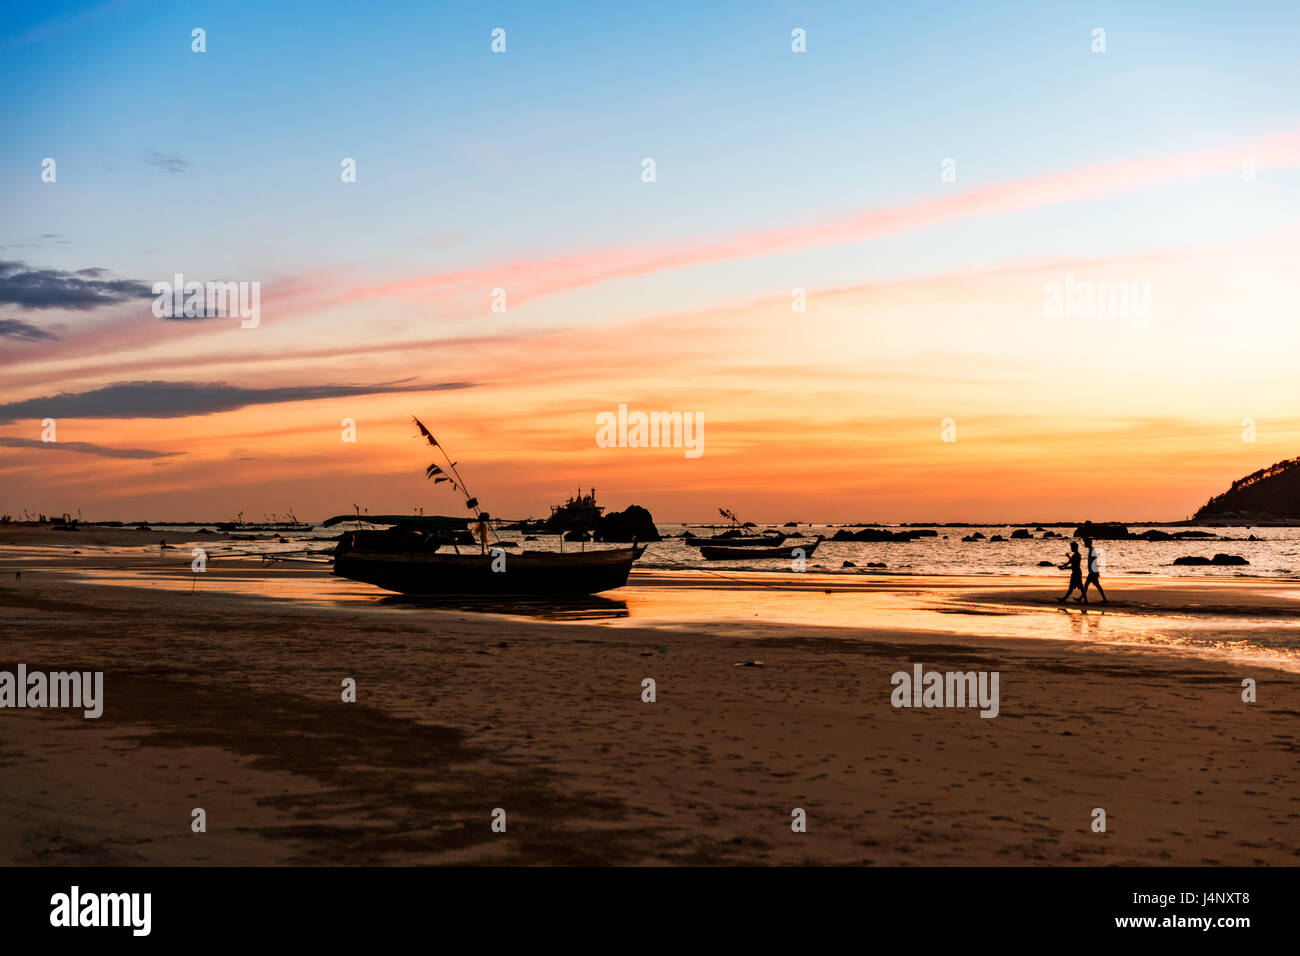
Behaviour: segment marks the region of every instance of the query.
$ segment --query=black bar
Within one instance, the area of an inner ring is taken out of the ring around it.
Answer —
[[[1225,946],[1293,929],[1294,870],[1230,868],[981,868],[823,869],[614,868],[605,870],[537,868],[69,868],[0,869],[0,919],[7,942],[28,939],[54,943],[197,944],[282,939],[301,945],[407,937],[450,949],[517,939],[535,946],[585,939],[619,945],[636,942],[678,946],[687,934],[702,930],[769,946],[778,939],[815,950],[844,935],[860,942],[896,939],[917,944],[1025,941],[1060,945],[1086,939],[1133,940],[1145,945],[1201,939]],[[52,898],[76,885],[81,895],[105,893],[150,893],[150,934],[137,937],[131,927],[53,927]],[[1118,925],[1134,919],[1154,918],[1154,925]],[[1245,919],[1242,925],[1223,925],[1216,921]],[[1214,920],[1208,929],[1188,921]]]

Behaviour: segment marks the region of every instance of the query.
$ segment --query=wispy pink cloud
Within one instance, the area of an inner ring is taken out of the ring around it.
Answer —
[[[301,285],[280,300],[288,308],[320,308],[390,298],[431,301],[475,315],[484,312],[491,288],[506,287],[512,306],[528,300],[613,280],[740,259],[765,257],[888,237],[956,220],[1008,214],[1037,208],[1109,197],[1177,181],[1239,170],[1245,157],[1264,168],[1300,166],[1300,130],[1241,142],[1223,149],[1126,161],[1000,183],[938,198],[891,207],[876,207],[822,222],[750,231],[712,240],[619,249],[594,250],[545,259],[519,261],[382,282],[347,285]]]
[[[1300,130],[1241,142],[1221,149],[1119,162],[1010,181],[896,206],[866,209],[825,221],[742,232],[711,240],[583,251],[542,259],[531,259],[383,280],[367,280],[323,270],[271,282],[263,290],[263,313],[268,323],[318,314],[332,308],[396,300],[430,306],[447,319],[483,315],[493,288],[506,288],[511,308],[528,301],[609,281],[742,259],[766,257],[883,238],[959,220],[1009,214],[1030,209],[1110,197],[1183,180],[1238,171],[1246,157],[1262,168],[1300,166]],[[124,314],[87,321],[61,341],[32,342],[10,347],[6,361],[39,363],[113,351],[228,331],[226,321],[160,322],[138,307]]]

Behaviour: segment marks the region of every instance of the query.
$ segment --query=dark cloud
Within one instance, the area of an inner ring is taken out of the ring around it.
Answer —
[[[53,332],[41,327],[15,319],[0,318],[0,338],[13,338],[27,341],[50,340],[59,338]]]
[[[35,269],[18,260],[0,260],[0,304],[11,304],[26,309],[66,309],[87,310],[135,299],[153,298],[152,285],[136,280],[111,278],[112,274],[103,268],[87,268],[73,272],[51,269]]]
[[[186,172],[190,165],[188,161],[178,154],[170,153],[162,153],[156,150],[150,149],[147,153],[147,162],[151,165],[171,173],[181,173]]]
[[[143,381],[117,383],[86,392],[66,393],[0,405],[0,423],[10,423],[22,419],[51,417],[128,419],[135,418],[173,418],[218,413],[254,405],[346,398],[365,395],[457,389],[473,387],[472,383],[459,382],[424,384],[410,384],[404,381],[371,385],[333,385],[251,388],[219,383]]]
[[[0,436],[0,446],[16,448],[37,448],[53,450],[60,450],[106,457],[132,459],[150,459],[174,457],[179,453],[154,451],[146,449],[115,448],[84,442],[47,442],[39,440]]]

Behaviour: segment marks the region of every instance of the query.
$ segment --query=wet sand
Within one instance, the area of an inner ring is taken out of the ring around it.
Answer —
[[[133,526],[125,527],[82,525],[66,530],[56,530],[57,526],[14,523],[0,526],[0,547],[46,547],[69,548],[102,546],[117,547],[156,547],[161,539],[172,538],[175,544],[181,536],[189,540],[227,542],[233,540],[230,534],[210,528],[211,534],[196,535],[198,528],[188,530],[184,535],[156,529],[145,531]]]
[[[94,721],[68,710],[0,710],[0,863],[11,864],[1121,864],[1300,864],[1300,675],[1250,662],[1168,655],[1095,641],[998,636],[999,614],[1050,593],[1048,582],[975,581],[932,630],[839,619],[834,627],[782,621],[785,598],[768,584],[640,574],[626,593],[629,616],[600,623],[569,623],[382,602],[312,568],[291,571],[232,561],[221,573],[273,587],[277,575],[321,575],[315,583],[348,599],[313,604],[234,593],[217,574],[197,586],[110,587],[57,573],[29,572],[15,583],[9,561],[0,560],[0,627],[6,635],[0,669],[105,671],[104,717]],[[973,708],[892,708],[890,675],[918,663],[937,670],[999,671],[1000,716],[983,720]],[[898,608],[950,598],[954,582],[855,577],[859,598]],[[1215,582],[1201,584],[1214,607],[1284,607],[1298,595],[1294,584]],[[1159,601],[1178,600],[1171,585],[1114,581],[1107,588],[1151,615]],[[643,625],[637,613],[642,593],[676,595],[681,621],[664,612]],[[1258,703],[1241,702],[1242,677],[1258,681]],[[358,702],[341,702],[340,681],[356,679]],[[189,829],[194,807],[207,810],[207,833]],[[807,811],[807,833],[791,832],[793,809]],[[1107,833],[1090,830],[1096,807],[1107,811]],[[821,581],[801,579],[808,601],[825,592]],[[657,683],[656,703],[640,699],[647,676]],[[490,828],[495,808],[506,810],[506,833]]]

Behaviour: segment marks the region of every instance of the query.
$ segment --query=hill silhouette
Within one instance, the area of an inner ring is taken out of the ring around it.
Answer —
[[[1212,498],[1195,513],[1194,520],[1233,518],[1267,519],[1272,518],[1300,519],[1300,458],[1292,458],[1274,464],[1234,481],[1227,491]]]

